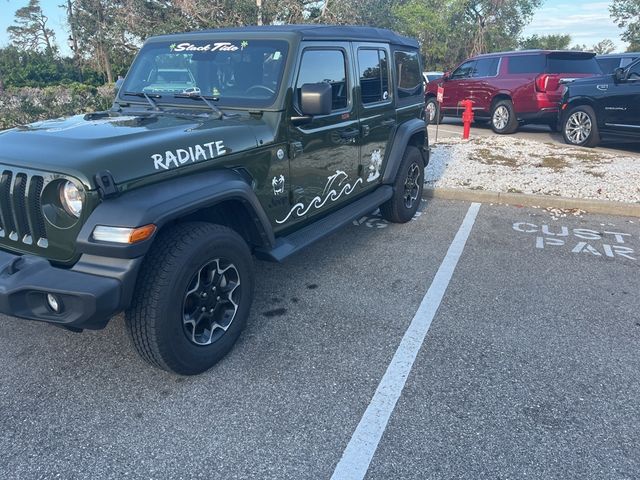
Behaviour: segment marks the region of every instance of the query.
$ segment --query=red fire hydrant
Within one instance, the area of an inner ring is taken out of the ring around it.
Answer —
[[[471,123],[473,122],[474,116],[472,108],[473,104],[473,101],[469,99],[466,99],[459,102],[459,105],[465,109],[462,116],[463,124],[463,139],[469,139]]]

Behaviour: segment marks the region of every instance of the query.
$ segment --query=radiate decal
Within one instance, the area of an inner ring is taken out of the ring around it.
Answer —
[[[329,202],[334,202],[344,195],[348,195],[353,192],[356,186],[363,181],[361,178],[356,179],[353,184],[347,182],[348,176],[344,171],[336,170],[335,174],[328,177],[327,182],[321,195],[314,197],[306,207],[301,201],[294,205],[284,219],[280,220],[276,220],[276,223],[281,224],[286,222],[292,216],[301,217],[307,214],[312,208],[319,209]]]
[[[193,163],[198,161],[210,159],[225,154],[227,150],[222,140],[178,149],[174,151],[166,151],[163,153],[152,154],[151,157],[154,163],[155,170],[167,170],[181,166],[189,162]]]

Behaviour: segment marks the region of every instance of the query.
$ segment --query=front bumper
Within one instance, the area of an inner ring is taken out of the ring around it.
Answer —
[[[114,276],[104,276],[87,272],[91,270],[100,271],[98,264],[85,261],[77,263],[87,271],[80,271],[54,267],[45,259],[31,255],[17,255],[0,250],[0,312],[9,315],[25,319],[43,321],[67,327],[83,329],[97,329],[104,328],[111,317],[123,309],[127,300],[127,290],[123,281],[122,269],[115,265],[103,266],[105,272],[119,272]],[[57,314],[48,305],[46,296],[50,293],[56,295],[62,305],[61,311]],[[127,272],[134,270],[137,274],[137,264],[133,263]]]

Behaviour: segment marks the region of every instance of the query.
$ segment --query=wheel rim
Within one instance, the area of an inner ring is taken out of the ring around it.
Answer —
[[[492,119],[493,123],[496,129],[500,130],[504,129],[507,125],[509,121],[510,114],[508,108],[502,105],[495,109]]]
[[[429,102],[426,106],[426,110],[428,115],[429,123],[433,122],[435,118],[436,112],[436,108],[434,103],[433,102]]]
[[[420,168],[418,164],[414,161],[409,168],[407,176],[404,187],[404,204],[407,209],[411,209],[418,197],[420,189],[419,181],[420,177]]]
[[[568,119],[565,126],[565,134],[572,144],[582,144],[590,135],[592,131],[592,122],[590,116],[586,113],[582,111],[579,111],[572,114]]]
[[[196,345],[209,345],[221,338],[231,325],[238,309],[237,299],[240,294],[240,275],[235,265],[223,259],[217,258],[205,264],[192,278],[186,291],[183,301],[183,330],[188,339]]]

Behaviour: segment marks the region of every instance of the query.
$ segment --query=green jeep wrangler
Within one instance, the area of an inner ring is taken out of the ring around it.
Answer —
[[[423,102],[422,67],[416,41],[379,28],[315,26],[251,27],[175,34],[150,38],[138,54],[109,111],[39,122],[0,132],[0,311],[20,318],[49,322],[75,331],[103,328],[112,316],[122,311],[138,352],[152,365],[181,374],[196,374],[207,370],[230,350],[248,320],[254,288],[252,257],[278,262],[379,206],[384,218],[393,222],[409,222],[419,206],[429,149],[425,122],[420,119]]]

